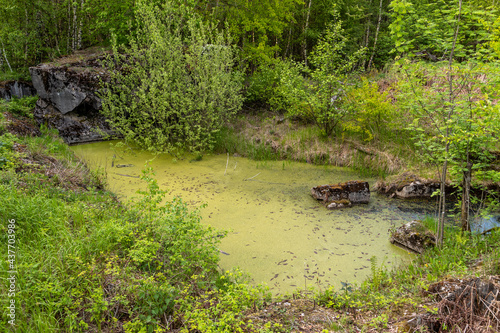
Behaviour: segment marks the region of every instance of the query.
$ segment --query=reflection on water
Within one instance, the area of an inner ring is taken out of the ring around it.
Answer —
[[[309,195],[311,187],[319,185],[359,179],[355,172],[345,168],[324,167],[292,162],[257,162],[242,158],[223,155],[203,157],[202,161],[177,160],[167,155],[161,155],[151,162],[161,187],[170,191],[169,196],[180,196],[192,206],[208,205],[202,211],[202,222],[230,232],[222,242],[221,247],[221,265],[224,270],[237,266],[250,274],[255,283],[265,283],[276,293],[289,292],[297,288],[333,285],[340,288],[342,282],[359,283],[370,274],[370,258],[376,256],[379,262],[389,266],[394,265],[400,256],[409,256],[406,252],[390,244],[388,240],[388,229],[432,213],[433,205],[392,200],[372,193],[370,204],[357,206],[343,210],[328,211]],[[145,189],[145,184],[138,179],[146,160],[153,158],[149,153],[138,151],[131,155],[111,149],[109,141],[72,147],[74,151],[88,162],[91,167],[101,167],[105,169],[110,189],[124,198],[130,198],[139,189]],[[375,179],[365,179],[372,185]]]
[[[475,218],[473,222],[472,224],[471,222],[471,228],[473,232],[482,233],[496,227],[500,227],[500,216],[492,216],[494,217],[482,218]]]

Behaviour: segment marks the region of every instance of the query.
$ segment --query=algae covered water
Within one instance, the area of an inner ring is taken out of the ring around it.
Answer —
[[[201,210],[202,223],[230,231],[221,244],[221,269],[239,267],[250,275],[253,282],[267,284],[275,294],[290,292],[298,288],[340,286],[342,282],[359,283],[371,273],[371,257],[377,258],[378,264],[395,265],[399,257],[409,255],[389,242],[389,229],[433,212],[422,204],[387,199],[372,192],[370,203],[341,210],[329,211],[310,196],[310,189],[314,186],[361,179],[354,171],[344,168],[315,166],[303,163],[276,161],[259,162],[240,157],[223,155],[205,156],[199,161],[177,158],[164,154],[155,157],[146,151],[135,150],[129,153],[122,149],[116,149],[110,141],[74,146],[73,150],[88,163],[91,168],[100,168],[105,171],[109,188],[124,200],[136,195],[136,190],[145,189],[145,184],[139,177],[147,159],[155,171],[158,182],[162,189],[169,190],[168,197],[179,196],[192,207],[207,206]],[[373,185],[375,179],[363,179]]]

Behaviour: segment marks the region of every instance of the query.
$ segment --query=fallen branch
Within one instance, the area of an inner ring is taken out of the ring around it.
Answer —
[[[247,178],[242,181],[245,181],[250,180],[254,178],[260,174],[260,171],[259,173],[253,176],[254,177]]]
[[[122,174],[116,173],[114,174],[127,177],[136,178],[140,178],[140,176],[135,176]]]
[[[227,167],[228,167],[229,157],[229,153],[227,153],[227,159],[226,168],[224,173],[224,177],[226,175]]]
[[[482,232],[481,235],[483,235],[487,234],[487,233],[492,231],[495,230],[500,229],[500,227],[496,226],[498,227],[494,227]]]

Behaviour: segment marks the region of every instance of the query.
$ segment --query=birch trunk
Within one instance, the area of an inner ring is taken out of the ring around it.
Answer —
[[[13,72],[13,71],[9,62],[7,56],[3,42],[3,41],[1,42],[2,46],[2,52],[6,62],[11,72]]]
[[[71,35],[71,4],[72,3],[68,2],[68,14],[67,18],[68,22],[68,26],[67,43],[67,53],[70,49]]]
[[[368,70],[370,69],[372,64],[373,60],[376,50],[376,46],[377,44],[380,27],[382,14],[382,10],[383,0],[380,0],[379,9],[378,21],[377,24],[373,49],[368,65]]]
[[[370,24],[371,22],[370,18],[371,14],[370,12],[367,16],[365,38],[363,47],[367,48],[369,43],[370,29]],[[364,57],[363,56],[362,67],[364,70],[365,68],[366,62],[366,58]],[[370,0],[369,7],[370,8],[371,8],[372,0]]]
[[[309,0],[305,23],[304,30],[303,52],[305,64],[306,68],[307,66],[307,31],[309,22],[310,12],[310,11],[312,0]]]
[[[77,31],[78,27],[77,16],[77,6],[75,3],[73,6],[73,17],[72,36],[72,50],[73,52],[76,50],[77,44]]]
[[[449,123],[454,112],[454,101],[453,80],[452,69],[453,57],[459,30],[462,5],[462,0],[459,0],[459,11],[452,47],[450,52],[448,68],[449,100],[449,110],[444,123],[446,124],[445,145],[445,158],[443,166],[441,181],[441,197],[442,207],[440,219],[438,225],[438,234],[437,240],[438,246],[442,246],[444,237],[445,210],[446,210],[445,186],[447,170],[447,165],[449,157],[449,147],[450,145],[449,138],[452,133],[450,133],[451,129]]]
[[[84,7],[84,0],[81,0],[81,5],[80,18],[78,27],[77,38],[77,49],[81,49],[82,45],[82,37],[83,21],[84,15],[83,17]]]
[[[466,168],[463,173],[463,191],[462,195],[461,216],[461,227],[463,231],[471,231],[470,220],[470,196],[471,180],[472,168],[472,164],[468,159],[467,163]]]

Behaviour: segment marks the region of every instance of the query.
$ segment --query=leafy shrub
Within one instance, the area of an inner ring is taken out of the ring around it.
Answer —
[[[348,115],[350,110],[342,107],[343,100],[346,93],[345,85],[347,78],[346,74],[352,70],[355,64],[364,53],[364,48],[347,57],[345,50],[347,40],[341,25],[342,21],[338,20],[328,26],[324,35],[319,41],[311,54],[311,64],[315,68],[311,70],[300,64],[296,64],[282,74],[281,85],[281,92],[290,106],[287,114],[292,117],[297,117],[312,121],[328,136],[339,132],[341,122]],[[302,76],[301,72],[309,74],[309,78]]]
[[[240,108],[242,103],[242,74],[235,69],[235,52],[228,37],[203,22],[201,18],[184,7],[176,7],[170,2],[165,3],[161,8],[146,1],[138,1],[136,18],[138,26],[137,34],[132,37],[130,47],[124,47],[123,53],[118,52],[118,45],[114,42],[113,47],[114,57],[105,62],[111,74],[111,79],[102,95],[103,101],[103,113],[127,140],[131,140],[150,150],[166,152],[178,148],[186,148],[192,151],[212,150],[214,138],[226,121],[232,117]]]
[[[242,274],[238,271],[228,271],[220,277],[218,284],[219,288],[211,290],[197,297],[196,288],[197,284],[191,284],[182,290],[182,294],[177,301],[179,308],[179,312],[186,324],[182,332],[200,331],[209,333],[228,332],[226,333],[252,331],[255,329],[251,320],[245,319],[243,315],[244,311],[252,307],[258,306],[264,300],[270,301],[271,295],[267,288],[259,287],[252,287],[241,280]],[[198,279],[201,277],[197,276],[194,278]]]
[[[0,100],[0,112],[8,111],[16,115],[31,118],[33,118],[33,110],[35,106],[36,101],[38,100],[38,96],[30,96],[21,98],[13,97],[10,101],[6,101]]]
[[[249,79],[248,87],[246,93],[246,101],[252,103],[261,103],[269,106],[273,109],[279,111],[287,109],[287,103],[285,97],[282,92],[281,83],[281,79],[283,75],[291,75],[290,71],[295,71],[297,67],[292,62],[277,60],[271,64],[267,63],[261,64],[259,68],[253,73]],[[294,73],[293,77],[298,77],[300,73],[298,72]]]
[[[13,147],[15,138],[11,133],[6,133],[0,136],[0,170],[5,169],[11,169],[15,167],[17,159],[19,156],[19,154],[13,150]]]
[[[370,141],[374,139],[379,139],[380,135],[389,133],[395,118],[394,107],[388,97],[388,91],[380,92],[377,82],[370,82],[367,78],[363,77],[361,81],[361,85],[350,89],[347,93],[343,107],[351,110],[353,117],[343,124],[344,128],[348,131],[356,133],[361,135],[365,141]]]

